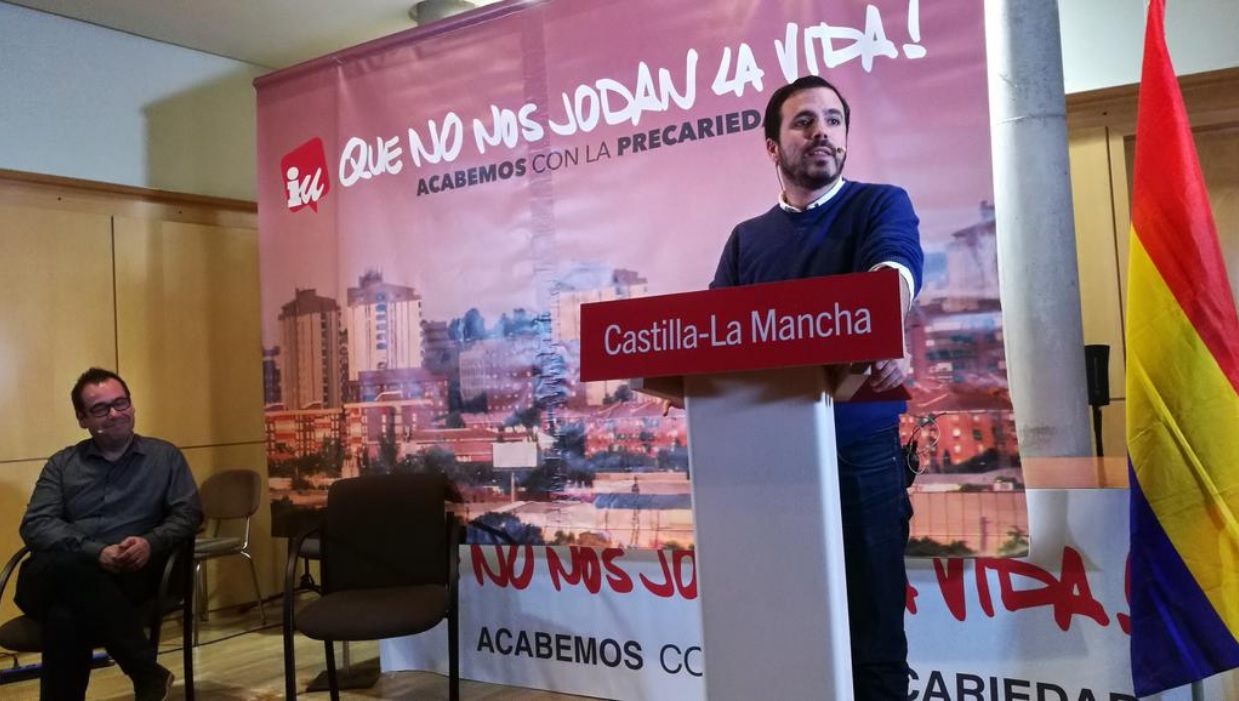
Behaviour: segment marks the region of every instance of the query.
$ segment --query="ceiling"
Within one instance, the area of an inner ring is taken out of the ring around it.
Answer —
[[[409,15],[413,0],[5,0],[10,3],[205,52],[272,69],[282,68],[366,41],[419,26]],[[417,8],[424,23],[467,8],[464,0],[426,0]],[[474,7],[490,4],[498,0],[469,0]]]

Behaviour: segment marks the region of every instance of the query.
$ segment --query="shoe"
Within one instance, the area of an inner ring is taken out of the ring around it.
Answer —
[[[135,701],[167,701],[174,681],[174,674],[169,670],[157,664],[155,669],[142,677],[134,679]]]

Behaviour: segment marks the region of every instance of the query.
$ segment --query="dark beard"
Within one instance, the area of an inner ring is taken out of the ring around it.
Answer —
[[[810,174],[802,164],[797,168],[788,163],[786,158],[780,156],[779,168],[784,180],[801,188],[808,191],[815,191],[827,187],[836,181],[841,175],[847,156],[840,158],[837,154],[830,157],[835,166],[833,175],[821,174]]]

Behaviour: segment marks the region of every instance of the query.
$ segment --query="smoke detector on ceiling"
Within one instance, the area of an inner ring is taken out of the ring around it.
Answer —
[[[424,25],[476,8],[474,4],[465,0],[421,0],[411,7],[408,14],[420,27]]]

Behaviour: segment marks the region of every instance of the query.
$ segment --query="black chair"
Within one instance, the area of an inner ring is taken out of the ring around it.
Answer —
[[[283,620],[286,696],[291,701],[297,697],[293,635],[296,630],[325,643],[326,665],[332,701],[339,701],[339,685],[335,664],[334,642],[387,639],[425,632],[447,619],[449,650],[449,699],[459,701],[458,616],[457,574],[460,524],[446,504],[459,498],[449,481],[440,474],[419,473],[370,476],[340,480],[329,488],[324,524],[296,537],[289,547],[285,581]],[[306,604],[294,614],[295,565],[304,540],[316,532],[321,537],[321,597]]]
[[[181,616],[184,694],[186,701],[194,700],[192,635],[193,623],[194,557],[194,542],[190,538],[171,554],[165,565],[156,597],[140,606],[139,610],[146,619],[152,645],[159,646],[163,620],[170,614],[179,611]],[[41,653],[43,649],[42,624],[29,616],[21,615],[0,625],[0,647],[18,653]],[[22,561],[29,554],[29,548],[23,547],[11,557],[0,572],[0,597]]]

